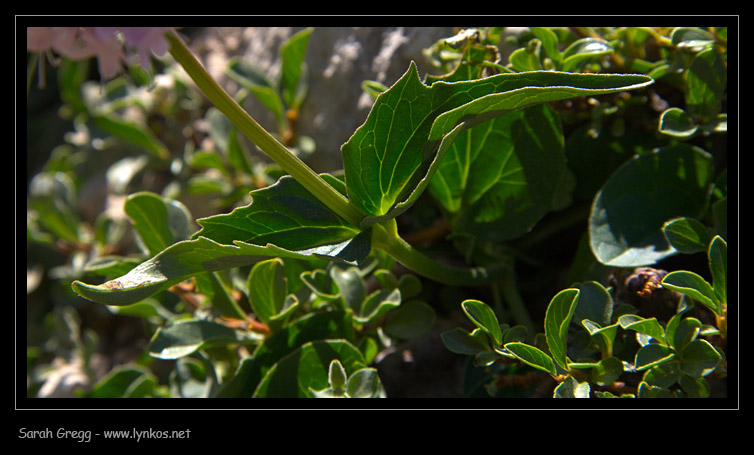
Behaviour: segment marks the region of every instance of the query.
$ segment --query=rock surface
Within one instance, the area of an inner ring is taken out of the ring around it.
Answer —
[[[373,102],[372,98],[362,91],[361,85],[364,80],[373,80],[390,86],[404,74],[412,60],[416,62],[421,77],[434,70],[422,52],[437,40],[454,35],[452,27],[315,27],[310,37],[305,61],[309,70],[309,91],[300,113],[300,134],[312,137],[316,143],[316,153],[307,161],[317,172],[331,172],[342,168],[340,148],[366,119]],[[304,27],[251,27],[247,28],[205,28],[191,37],[190,43],[212,75],[233,95],[239,87],[224,74],[228,59],[237,55],[244,56],[277,81],[280,64],[278,49],[283,42]],[[243,105],[265,128],[274,132],[275,124],[273,118],[252,96]]]

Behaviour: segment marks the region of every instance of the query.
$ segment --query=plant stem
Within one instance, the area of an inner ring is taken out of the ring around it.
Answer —
[[[331,186],[255,121],[212,77],[186,45],[175,31],[165,34],[170,44],[170,53],[184,69],[204,94],[242,133],[313,195],[325,204],[335,213],[353,225],[358,227],[363,215],[360,210],[343,195]]]
[[[398,235],[395,219],[391,219],[372,226],[372,245],[383,250],[399,262],[414,272],[435,281],[454,286],[476,286],[488,284],[509,273],[511,269],[505,264],[498,264],[488,267],[478,267],[466,268],[456,267],[440,263],[426,256],[414,248]]]
[[[358,207],[331,186],[262,127],[230,96],[216,82],[186,45],[175,31],[165,34],[170,44],[170,53],[183,68],[209,100],[250,140],[314,196],[325,204],[335,213],[354,226],[359,226],[364,215]],[[422,254],[398,236],[395,219],[373,226],[373,246],[380,248],[407,267],[417,273],[433,280],[452,285],[465,286],[474,286],[490,283],[509,269],[504,265],[488,267],[458,268],[439,263]]]

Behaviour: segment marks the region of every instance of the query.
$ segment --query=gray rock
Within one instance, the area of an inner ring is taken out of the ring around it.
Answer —
[[[364,80],[374,80],[390,86],[405,73],[411,61],[415,61],[421,78],[434,70],[422,51],[441,38],[452,36],[455,31],[449,27],[315,27],[309,41],[306,57],[309,74],[309,92],[300,112],[299,133],[311,137],[316,141],[316,153],[307,161],[317,172],[331,172],[342,168],[340,148],[366,119],[373,102],[372,98],[362,91],[361,85]],[[278,51],[282,42],[304,27],[254,27],[250,28],[208,28],[192,38],[191,44],[210,72],[232,95],[239,87],[224,74],[229,57],[236,55],[244,56],[277,80],[280,64]],[[243,105],[258,122],[270,131],[275,131],[275,121],[256,100],[250,97]]]

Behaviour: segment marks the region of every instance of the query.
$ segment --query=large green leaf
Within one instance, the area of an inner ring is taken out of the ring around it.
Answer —
[[[624,162],[636,155],[648,153],[659,145],[654,133],[639,129],[634,129],[628,134],[618,134],[606,124],[598,131],[590,123],[572,130],[565,141],[565,153],[568,164],[575,176],[576,182],[574,190],[574,197],[591,201],[609,178]]]
[[[686,144],[656,150],[654,153],[634,157],[617,170],[594,199],[589,226],[590,244],[595,257],[602,263],[610,266],[627,267],[650,265],[677,252],[664,237],[662,227],[667,220],[684,216],[699,217],[706,206],[714,178],[712,156],[703,150]]]
[[[253,245],[238,241],[231,245],[220,244],[204,237],[193,240],[179,242],[169,247],[153,258],[140,264],[125,275],[99,285],[93,285],[76,281],[72,283],[73,290],[82,297],[94,301],[108,305],[121,306],[138,302],[160,291],[200,273],[215,271],[252,264],[273,257],[311,260],[324,258],[334,260],[349,260],[354,250],[361,251],[369,249],[369,238],[359,234],[352,242],[348,241],[334,245],[326,245],[299,251],[286,250],[270,244],[263,246]]]
[[[396,216],[408,207],[416,199],[428,182],[450,144],[462,130],[513,110],[541,103],[584,95],[596,95],[639,88],[652,83],[651,77],[637,75],[617,75],[575,74],[545,71],[501,74],[478,80],[447,83],[440,80],[427,87],[420,80],[413,61],[405,75],[389,89],[378,96],[366,121],[342,147],[346,185],[350,199],[368,215],[375,218]]]
[[[343,220],[307,191],[292,177],[284,176],[276,184],[251,192],[253,200],[251,204],[235,209],[231,213],[213,216],[196,220],[203,228],[195,234],[194,238],[202,236],[223,244],[230,244],[237,241],[258,245],[272,244],[291,250],[302,250],[326,244],[336,244],[355,237],[360,231]],[[342,182],[328,175],[322,177],[336,188],[343,186]]]
[[[563,150],[563,136],[559,117],[547,105],[543,104],[511,112],[471,128],[459,134],[443,158],[429,185],[429,190],[446,212],[456,232],[502,241],[520,236],[527,232],[562,199],[571,195],[567,184],[571,181]]]
[[[275,185],[252,192],[253,203],[227,214],[197,220],[203,229],[193,235],[193,239],[176,243],[121,277],[97,286],[76,282],[72,285],[75,292],[85,298],[109,305],[127,305],[141,300],[197,274],[252,264],[270,257],[302,259],[325,259],[355,263],[365,259],[371,248],[369,231],[361,232],[335,215],[291,177],[285,176]],[[332,184],[343,186],[337,179],[327,176]]]

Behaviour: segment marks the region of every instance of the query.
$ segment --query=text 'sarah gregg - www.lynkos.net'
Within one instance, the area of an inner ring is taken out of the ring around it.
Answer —
[[[152,429],[144,430],[138,430],[134,428],[127,430],[106,430],[95,433],[90,430],[75,430],[60,428],[54,431],[50,428],[38,429],[34,429],[20,428],[18,439],[62,439],[75,440],[78,442],[90,442],[93,437],[108,439],[135,439],[139,441],[147,439],[186,439],[190,437],[191,429],[179,430],[156,430]]]

